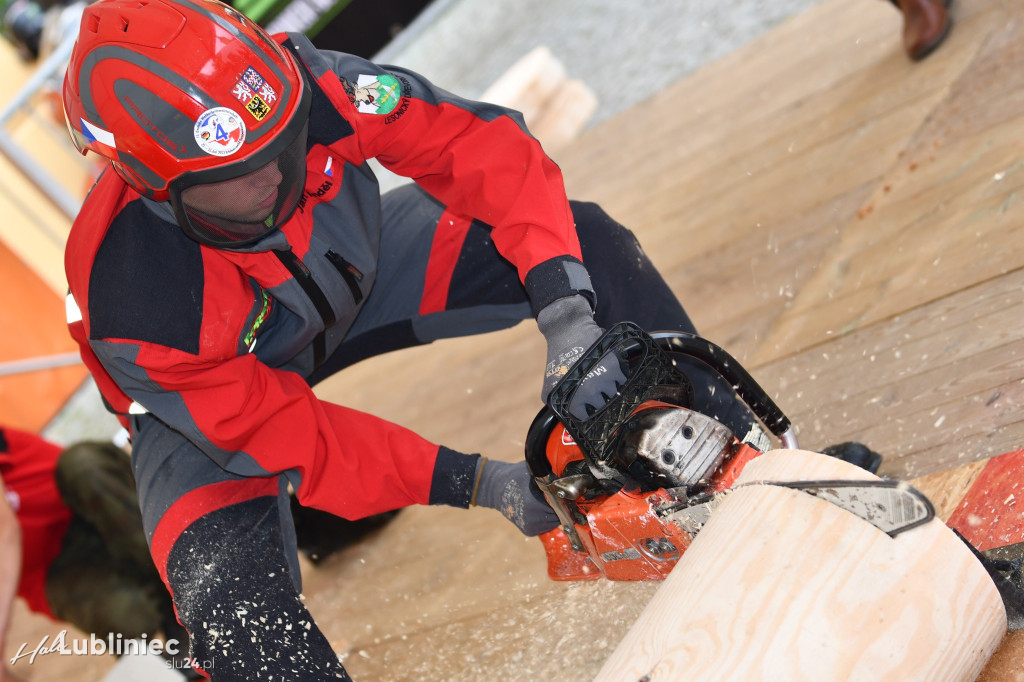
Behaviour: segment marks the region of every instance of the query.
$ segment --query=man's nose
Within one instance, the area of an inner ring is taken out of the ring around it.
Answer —
[[[255,186],[275,186],[281,183],[283,176],[279,168],[278,160],[276,159],[252,173],[252,181]]]

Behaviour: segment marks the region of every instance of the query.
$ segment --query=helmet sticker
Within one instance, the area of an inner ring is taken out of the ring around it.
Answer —
[[[271,106],[277,99],[278,95],[274,89],[251,65],[245,71],[232,89],[232,95],[243,104],[256,120],[261,121],[270,111]]]
[[[257,120],[261,120],[269,113],[270,109],[269,105],[258,96],[254,96],[246,106],[247,111]]]
[[[252,67],[250,65],[242,75],[241,80],[247,84],[254,90],[258,91],[264,84],[266,80]]]
[[[80,127],[79,131],[87,143],[93,144],[94,146],[102,148],[102,150],[112,152],[116,147],[115,137],[111,132],[90,123],[83,118],[80,118]]]
[[[197,143],[202,150],[208,154],[216,156],[228,156],[238,151],[244,142],[246,133],[246,129],[243,120],[232,110],[225,107],[218,107],[207,110],[199,116],[194,127],[194,136]]]
[[[232,91],[232,95],[237,99],[244,104],[247,104],[255,95],[255,94],[249,85],[242,80],[239,80],[235,85]]]

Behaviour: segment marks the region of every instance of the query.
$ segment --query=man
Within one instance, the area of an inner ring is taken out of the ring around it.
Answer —
[[[924,58],[933,52],[945,39],[952,25],[952,19],[947,9],[952,0],[892,0],[904,16],[903,33],[904,47],[909,57],[916,61]]]
[[[235,10],[212,0],[101,0],[87,7],[65,81],[64,106],[74,144],[110,159],[73,226],[66,253],[71,330],[110,408],[130,430],[140,505],[153,556],[192,638],[192,653],[214,680],[324,680],[349,679],[301,601],[286,491],[290,483],[302,504],[353,520],[415,504],[494,507],[528,536],[551,530],[558,520],[531,483],[525,462],[507,463],[456,452],[389,422],[317,398],[311,387],[359,359],[441,338],[497,330],[533,317],[548,344],[541,398],[609,324],[628,319],[647,329],[694,330],[685,312],[630,233],[594,205],[568,201],[559,171],[513,111],[456,97],[409,71],[315,48],[301,34],[271,37]],[[707,367],[686,367],[695,388],[695,406],[742,434],[758,431],[748,411]],[[580,388],[585,403],[596,407],[616,390],[617,366],[611,360]],[[380,196],[368,158],[417,182]]]
[[[176,666],[184,669],[188,638],[176,621],[171,600],[149,556],[136,499],[128,455],[110,443],[83,442],[64,449],[33,434],[9,428],[0,428],[0,581],[0,649],[6,642],[14,596],[22,597],[30,610],[70,624],[103,640],[113,634],[128,639],[153,638],[160,633],[177,640],[181,651]],[[18,679],[12,671],[0,669],[0,679]]]

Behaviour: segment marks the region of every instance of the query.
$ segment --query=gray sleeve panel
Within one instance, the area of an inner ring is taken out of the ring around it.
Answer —
[[[226,451],[211,443],[197,426],[180,394],[166,390],[148,376],[145,370],[135,362],[140,348],[129,344],[100,341],[90,341],[91,347],[111,377],[124,392],[143,409],[180,434],[220,467],[239,476],[266,476],[271,474],[246,453]]]

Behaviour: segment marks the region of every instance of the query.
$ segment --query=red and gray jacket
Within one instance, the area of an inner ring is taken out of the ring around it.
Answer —
[[[149,413],[181,433],[224,468],[242,475],[261,476],[287,471],[300,475],[299,499],[305,504],[351,518],[415,503],[428,504],[438,446],[395,424],[317,398],[306,382],[319,363],[339,346],[374,282],[381,228],[380,192],[366,159],[374,158],[391,171],[411,178],[454,211],[492,225],[491,236],[500,253],[516,267],[535,313],[551,300],[586,291],[570,273],[582,270],[580,249],[559,169],[525,130],[520,115],[500,107],[456,98],[407,70],[381,67],[354,56],[316,50],[301,34],[278,37],[297,59],[312,89],[305,195],[284,228],[242,250],[219,250],[195,243],[178,228],[168,206],[144,199],[109,170],[98,180],[74,223],[66,251],[70,329],[108,405],[127,427],[129,412]],[[345,88],[362,76],[397,85],[400,96],[386,114],[362,113]]]

